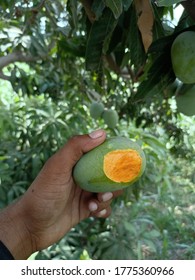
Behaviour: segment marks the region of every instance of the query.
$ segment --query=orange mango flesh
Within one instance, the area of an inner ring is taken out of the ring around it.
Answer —
[[[141,170],[142,163],[142,159],[139,154],[136,150],[128,149],[126,150],[115,150],[108,153],[104,156],[104,158],[103,169],[106,176],[111,180],[115,182],[130,182],[134,180],[139,174]]]

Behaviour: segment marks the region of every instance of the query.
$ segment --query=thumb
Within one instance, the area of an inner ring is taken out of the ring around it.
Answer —
[[[54,156],[55,156],[58,163],[58,169],[59,167],[59,162],[62,168],[68,172],[72,172],[72,169],[77,162],[82,156],[85,153],[93,149],[101,144],[105,141],[106,137],[106,133],[104,130],[100,129],[95,131],[94,131],[89,134],[82,135],[78,135],[71,138],[68,141]]]

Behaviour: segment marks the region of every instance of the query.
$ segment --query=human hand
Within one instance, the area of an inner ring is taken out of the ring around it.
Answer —
[[[99,130],[88,135],[82,135],[71,138],[64,147],[63,147],[48,160],[32,184],[23,196],[14,204],[7,208],[7,221],[12,222],[12,227],[16,234],[17,244],[20,240],[19,249],[15,244],[11,244],[8,236],[3,235],[5,240],[0,239],[5,242],[13,254],[15,258],[22,259],[29,257],[34,252],[45,248],[61,239],[71,228],[84,219],[90,216],[106,218],[110,215],[111,211],[110,205],[113,198],[121,194],[122,190],[111,193],[102,193],[96,194],[85,191],[75,184],[72,175],[73,168],[82,155],[104,142],[106,135],[105,130]],[[9,225],[5,222],[6,210],[4,212],[4,227],[8,234]]]

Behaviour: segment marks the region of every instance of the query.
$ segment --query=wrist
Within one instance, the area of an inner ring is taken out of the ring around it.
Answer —
[[[33,240],[30,233],[25,225],[25,211],[22,207],[20,203],[20,199],[18,201],[4,209],[0,214],[0,225],[1,223],[0,232],[0,239],[8,249],[11,253],[13,255],[14,259],[26,259],[35,251],[34,248]]]

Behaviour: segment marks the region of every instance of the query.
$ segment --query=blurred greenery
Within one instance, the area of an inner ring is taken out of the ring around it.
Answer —
[[[187,158],[170,153],[171,141],[161,126],[154,125],[149,128],[137,128],[134,123],[121,120],[116,130],[111,132],[101,120],[95,121],[89,116],[89,109],[90,101],[78,95],[75,99],[75,92],[67,94],[66,98],[55,102],[47,95],[27,96],[15,93],[4,83],[0,85],[2,89],[0,97],[1,111],[0,168],[1,172],[0,191],[0,207],[4,207],[22,194],[34,179],[48,157],[52,154],[74,134],[86,133],[98,127],[102,127],[107,130],[108,136],[115,135],[122,135],[135,139],[144,149],[147,159],[147,166],[144,176],[130,188],[125,190],[124,195],[113,202],[113,211],[111,217],[105,220],[89,218],[74,228],[58,243],[43,251],[33,255],[35,259],[163,259],[194,259],[195,253],[194,232],[195,222],[195,179],[194,175],[195,165],[192,153]],[[184,131],[194,123],[194,119],[181,116],[178,124]],[[190,134],[185,136],[188,143],[192,140]]]
[[[84,221],[71,230],[62,240],[48,248],[32,255],[30,259],[195,259],[195,117],[188,117],[178,112],[175,98],[181,86],[181,82],[177,80],[172,70],[170,55],[170,48],[174,39],[181,31],[194,30],[194,19],[184,11],[178,21],[173,25],[175,6],[158,7],[152,2],[151,9],[154,15],[152,34],[152,41],[150,47],[146,53],[142,41],[143,30],[137,27],[136,1],[117,1],[119,6],[116,10],[110,1],[93,1],[90,12],[83,6],[86,1],[69,0],[65,1],[15,1],[0,1],[0,38],[1,42],[0,49],[0,208],[4,207],[22,195],[34,179],[47,159],[73,135],[87,133],[100,127],[106,130],[108,136],[119,135],[133,139],[141,145],[146,155],[147,161],[146,171],[141,179],[131,187],[125,190],[123,196],[113,201],[111,216],[105,220],[90,218]],[[92,101],[101,101],[107,109],[112,108],[118,112],[119,121],[115,129],[109,129],[102,119],[95,120],[91,118],[89,109]]]

